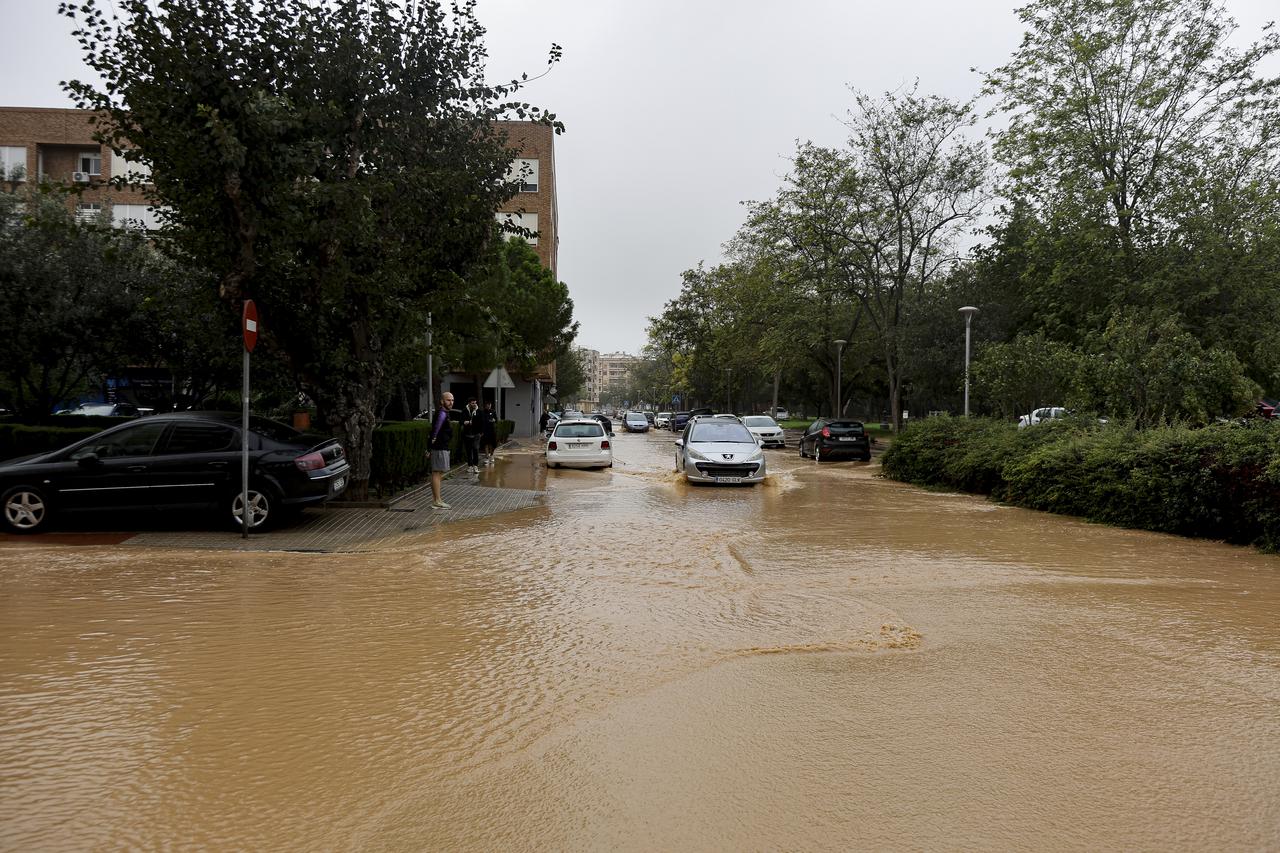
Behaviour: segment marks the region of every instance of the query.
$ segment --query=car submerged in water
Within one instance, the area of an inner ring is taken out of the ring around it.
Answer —
[[[155,415],[105,430],[63,449],[0,463],[0,518],[9,532],[32,533],[45,529],[55,514],[110,510],[147,514],[162,510],[211,510],[239,529],[243,512],[241,415],[235,413],[189,412]],[[251,416],[249,434],[249,482],[250,530],[269,528],[291,512],[335,498],[347,487],[349,468],[344,449],[336,439],[302,434],[281,423]]]
[[[687,483],[750,484],[762,482],[766,475],[765,455],[755,436],[741,423],[735,420],[709,418],[704,417],[689,423],[676,443],[675,460],[676,470],[684,475]]]

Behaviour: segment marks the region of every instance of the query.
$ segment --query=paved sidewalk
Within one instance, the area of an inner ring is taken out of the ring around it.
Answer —
[[[452,508],[445,510],[431,510],[431,489],[424,489],[397,502],[393,507],[360,509],[328,508],[309,510],[298,520],[280,529],[250,536],[247,541],[234,531],[151,531],[139,533],[122,544],[126,546],[227,550],[342,552],[367,550],[374,541],[411,535],[445,523],[483,517],[539,505],[546,493],[539,491],[481,486],[445,480],[441,496]]]

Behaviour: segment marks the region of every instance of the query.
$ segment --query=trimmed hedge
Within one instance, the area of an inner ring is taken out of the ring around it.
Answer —
[[[1259,420],[1194,429],[1184,426],[1142,429],[1121,422],[1102,425],[1090,420],[1055,420],[1022,430],[1010,423],[980,418],[964,419],[941,416],[919,421],[898,436],[881,460],[887,477],[907,482],[987,494],[1000,501],[1027,508],[1083,517],[1092,521],[1255,546],[1267,551],[1280,551],[1280,422]]]
[[[394,492],[424,480],[430,473],[429,447],[431,423],[424,420],[385,422],[376,428],[373,435],[370,487],[379,493]],[[461,424],[457,421],[451,421],[450,455],[452,464],[458,464],[464,455]],[[499,446],[509,438],[515,427],[514,420],[501,420],[496,425],[496,436]]]
[[[61,427],[17,424],[13,423],[0,423],[0,460],[6,460],[60,449],[102,431],[105,427],[93,426],[73,426]]]

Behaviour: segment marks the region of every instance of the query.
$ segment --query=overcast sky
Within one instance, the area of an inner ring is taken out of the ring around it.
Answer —
[[[980,81],[970,68],[991,69],[1005,61],[1022,36],[1012,3],[1004,0],[608,0],[480,0],[480,17],[488,29],[491,81],[542,71],[551,42],[563,45],[564,58],[548,76],[529,86],[523,99],[550,109],[567,125],[556,151],[560,229],[559,274],[569,287],[581,327],[578,343],[597,350],[638,352],[644,343],[646,321],[679,292],[681,272],[704,260],[713,264],[744,218],[743,200],[764,200],[776,192],[798,139],[838,145],[844,137],[841,121],[852,101],[848,86],[877,93],[919,80],[921,91],[962,99],[974,96]],[[54,0],[0,0],[7,42],[0,58],[0,105],[70,107],[58,81],[83,75],[80,55]],[[1255,39],[1265,21],[1280,16],[1275,0],[1226,0],[1245,40]]]

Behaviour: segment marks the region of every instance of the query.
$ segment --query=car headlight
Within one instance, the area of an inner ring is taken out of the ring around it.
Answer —
[[[686,455],[690,458],[700,461],[706,461],[706,457],[702,454],[695,450],[691,449],[686,449]]]

